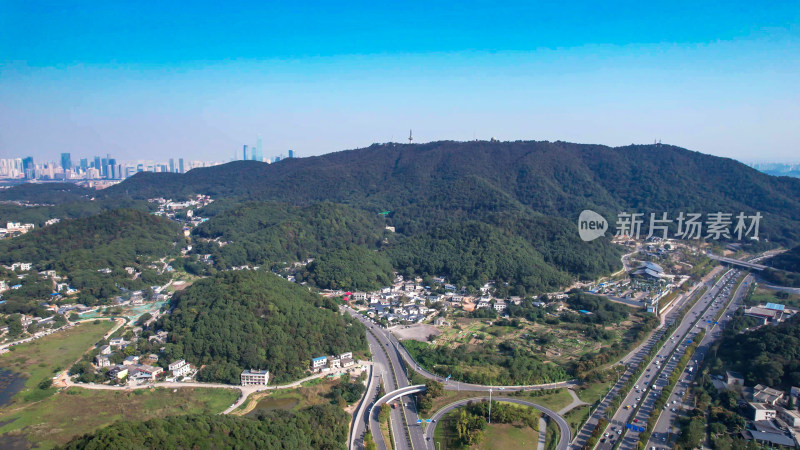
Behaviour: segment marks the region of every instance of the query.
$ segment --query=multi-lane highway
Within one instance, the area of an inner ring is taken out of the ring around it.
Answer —
[[[753,275],[749,273],[739,286],[721,316],[718,325],[712,324],[708,327],[706,334],[692,357],[692,361],[681,374],[674,388],[669,394],[667,406],[660,414],[646,448],[663,448],[672,447],[671,434],[673,425],[677,417],[686,406],[683,401],[692,381],[697,373],[697,362],[702,361],[705,357],[710,347],[716,340],[721,338],[722,331],[729,321],[733,312],[741,303],[743,298],[746,294],[748,285],[753,282]],[[704,320],[713,320],[717,313],[710,311],[710,318]]]
[[[588,420],[578,432],[571,446],[574,450],[582,448],[590,438],[600,419],[606,416],[607,409],[619,392],[634,374],[637,368],[649,354],[652,348],[661,338],[665,331],[664,327],[653,332],[648,339],[620,360],[625,365],[624,372],[593,412]],[[717,273],[719,269],[715,269],[704,278],[703,282],[695,286],[692,290],[675,300],[669,311],[662,319],[662,325],[669,325],[679,318],[681,308],[695,296],[696,292],[704,286],[711,288],[713,284],[712,280]]]
[[[706,292],[701,298],[686,314],[671,336],[658,351],[658,355],[647,365],[632,389],[623,401],[606,428],[600,442],[596,448],[603,450],[610,450],[614,445],[617,438],[623,439],[619,448],[628,449],[636,448],[639,437],[639,431],[629,430],[625,426],[630,425],[645,427],[654,406],[657,392],[666,384],[668,377],[694,336],[707,324],[706,320],[713,319],[717,311],[725,305],[738,271],[733,269],[726,272],[713,287]]]

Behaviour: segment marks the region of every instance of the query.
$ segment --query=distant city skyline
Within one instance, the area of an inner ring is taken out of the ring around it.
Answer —
[[[449,5],[418,1],[394,5],[319,3],[302,8],[291,2],[245,3],[234,9],[203,1],[190,8],[159,4],[96,4],[90,8],[52,3],[5,2],[0,8],[0,158],[27,158],[60,162],[62,153],[71,153],[73,167],[83,158],[113,153],[118,160],[169,159],[227,161],[242,153],[244,145],[259,147],[264,158],[294,151],[303,157],[368,146],[377,142],[407,142],[409,128],[414,130],[414,143],[442,140],[558,140],[614,146],[661,142],[746,162],[798,162],[800,151],[800,9],[795,2],[673,2],[669,4],[572,2],[546,5],[522,2],[467,1]]]

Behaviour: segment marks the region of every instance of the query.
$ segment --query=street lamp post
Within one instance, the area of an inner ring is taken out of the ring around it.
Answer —
[[[490,386],[490,397],[489,408],[489,412],[488,423],[491,424],[491,414],[492,398],[491,400],[492,393],[492,389]]]

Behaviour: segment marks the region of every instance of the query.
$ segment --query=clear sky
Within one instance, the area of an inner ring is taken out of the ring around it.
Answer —
[[[557,140],[615,145],[661,141],[708,153],[750,161],[800,161],[800,1],[764,1],[576,2],[556,1],[360,2],[185,2],[155,1],[107,2],[9,0],[0,2],[0,157],[28,156],[55,160],[61,151],[73,152],[73,158],[109,153],[120,159],[160,159],[172,157],[226,161],[261,134],[266,157],[294,150],[302,157],[382,142],[406,140],[412,128],[416,142],[446,139]]]

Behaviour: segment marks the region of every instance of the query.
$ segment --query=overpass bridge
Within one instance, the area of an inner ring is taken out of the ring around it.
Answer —
[[[762,271],[768,267],[764,265],[752,262],[739,260],[725,257],[708,253],[707,256],[712,259],[728,264],[737,266],[753,270]]]

